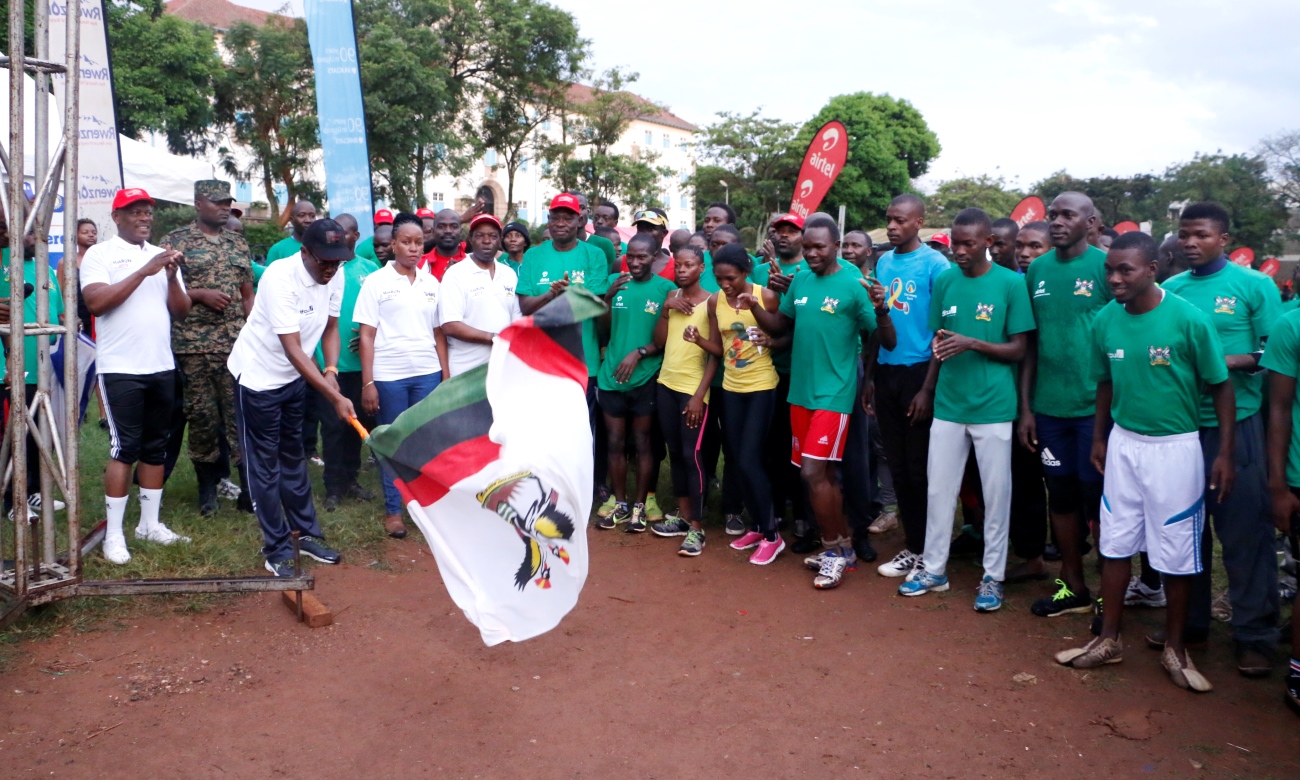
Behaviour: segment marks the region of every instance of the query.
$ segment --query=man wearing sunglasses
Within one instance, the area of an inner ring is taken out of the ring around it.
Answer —
[[[337,380],[340,339],[337,324],[344,288],[340,265],[354,256],[341,226],[331,218],[312,222],[303,233],[301,252],[269,267],[263,276],[253,308],[235,344],[227,364],[236,381],[236,417],[255,510],[263,534],[266,568],[276,576],[293,575],[291,531],[299,531],[302,552],[317,561],[335,565],[342,557],[325,544],[313,504],[302,441],[302,423],[309,386],[327,400],[342,420],[356,416],[353,404],[340,392]],[[318,369],[311,357],[318,343],[322,346],[325,368]]]

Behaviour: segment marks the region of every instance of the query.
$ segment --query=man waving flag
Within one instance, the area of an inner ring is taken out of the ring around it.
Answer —
[[[586,529],[592,498],[592,450],[585,390],[588,373],[583,354],[581,324],[605,310],[597,296],[572,287],[565,294],[497,334],[488,364],[444,382],[434,393],[370,435],[370,446],[389,468],[415,522],[429,542],[451,597],[480,630],[486,645],[528,639],[554,628],[575,604],[589,569]]]

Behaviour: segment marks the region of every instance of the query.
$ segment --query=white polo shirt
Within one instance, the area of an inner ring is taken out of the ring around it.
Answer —
[[[147,375],[175,369],[175,364],[171,348],[171,316],[167,306],[168,278],[164,269],[144,280],[120,306],[96,319],[97,371],[101,374]],[[83,290],[93,284],[115,284],[124,280],[164,250],[147,242],[142,245],[131,244],[117,235],[88,249],[80,269],[80,284]],[[184,289],[182,273],[179,269],[176,276]]]
[[[280,335],[298,332],[303,353],[312,355],[321,339],[329,318],[339,316],[344,287],[344,274],[341,268],[327,285],[317,284],[305,267],[300,253],[295,253],[267,267],[260,281],[253,308],[237,339],[227,363],[228,368],[241,385],[251,390],[263,392],[282,388],[301,376],[289,361],[279,340]]]
[[[518,279],[515,271],[502,263],[494,263],[492,270],[480,268],[471,257],[449,268],[443,278],[439,318],[441,323],[462,322],[471,327],[494,334],[498,333],[522,315],[516,293]],[[467,342],[448,336],[447,341],[451,376],[456,376],[488,362],[491,350],[491,345]]]
[[[441,372],[442,368],[437,354],[434,330],[439,324],[437,317],[440,289],[439,281],[425,269],[417,268],[413,282],[398,271],[394,260],[367,277],[358,296],[353,315],[353,322],[376,328],[372,377],[373,381],[392,381]]]

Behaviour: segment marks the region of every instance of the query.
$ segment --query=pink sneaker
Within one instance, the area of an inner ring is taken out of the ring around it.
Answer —
[[[778,535],[777,540],[770,542],[765,540],[761,540],[756,551],[752,555],[749,560],[750,564],[761,565],[766,565],[772,562],[785,548],[785,543],[782,537]]]
[[[758,546],[764,539],[763,535],[757,532],[752,531],[748,531],[730,544],[730,548],[737,550],[747,550]]]

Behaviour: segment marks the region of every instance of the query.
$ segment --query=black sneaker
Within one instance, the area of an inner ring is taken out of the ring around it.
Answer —
[[[353,499],[364,502],[372,501],[375,497],[373,493],[355,482],[346,489],[346,496]]]
[[[1093,609],[1092,599],[1089,591],[1085,588],[1081,594],[1076,594],[1059,578],[1056,582],[1059,588],[1055,594],[1038,599],[1031,606],[1031,613],[1041,617],[1053,617],[1065,614],[1081,614],[1089,612]]]
[[[853,548],[860,562],[873,562],[878,558],[878,554],[864,533],[860,538],[853,538]]]
[[[1284,686],[1285,697],[1288,704],[1297,714],[1300,714],[1300,662],[1292,658],[1289,668],[1289,672],[1286,678]]]
[[[625,503],[616,503],[613,511],[599,519],[596,524],[597,528],[603,530],[612,530],[619,524],[627,522],[631,519],[632,515],[631,508]]]
[[[823,547],[823,544],[818,534],[796,537],[791,546],[792,553],[800,554],[805,554],[813,552]]]
[[[295,577],[296,573],[292,559],[287,559],[277,562],[265,561],[265,567],[274,577]]]
[[[337,511],[341,503],[341,496],[331,494],[326,496],[323,505],[324,510],[327,512],[333,512]]]
[[[630,519],[624,529],[625,533],[644,533],[648,528],[644,504],[637,503],[633,505]]]
[[[338,564],[341,560],[341,554],[324,544],[323,540],[309,536],[301,536],[299,545],[301,553],[317,561],[328,564]]]
[[[1059,548],[1054,544],[1050,543],[1046,545],[1042,556],[1045,561],[1054,562],[1060,561],[1062,557]]]

